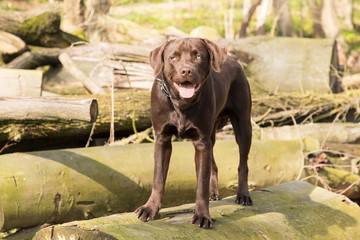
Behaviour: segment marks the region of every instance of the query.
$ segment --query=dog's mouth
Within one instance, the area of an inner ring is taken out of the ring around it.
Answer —
[[[188,82],[186,82],[179,84],[178,84],[174,82],[174,84],[181,97],[185,99],[192,98],[195,94],[200,88],[201,85],[199,84],[194,84],[187,81]]]

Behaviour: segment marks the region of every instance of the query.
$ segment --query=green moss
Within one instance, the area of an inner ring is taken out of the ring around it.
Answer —
[[[60,16],[51,12],[46,12],[44,13],[39,15],[24,22],[23,22],[18,31],[17,35],[24,39],[27,43],[38,45],[39,43],[39,39],[41,39],[42,38],[38,36],[44,36],[47,34],[54,34],[60,31]]]

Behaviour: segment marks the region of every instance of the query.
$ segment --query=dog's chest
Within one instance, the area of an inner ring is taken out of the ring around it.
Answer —
[[[175,113],[173,119],[172,123],[176,129],[176,133],[177,137],[184,139],[193,139],[198,137],[199,135],[199,126],[196,126],[196,125],[192,119],[188,116],[184,114],[181,114]]]

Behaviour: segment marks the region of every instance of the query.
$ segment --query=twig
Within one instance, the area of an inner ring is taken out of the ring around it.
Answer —
[[[0,150],[0,154],[6,149],[12,147],[10,146],[16,145],[15,141],[14,143],[10,143],[10,141],[8,141]]]
[[[356,181],[351,184],[345,189],[341,192],[338,194],[342,194],[341,195],[348,191],[349,190],[354,186],[360,182],[360,176]]]
[[[96,122],[94,122],[92,128],[87,142],[85,146],[85,148],[89,147],[90,143],[92,140],[92,136],[93,136],[96,124]]]

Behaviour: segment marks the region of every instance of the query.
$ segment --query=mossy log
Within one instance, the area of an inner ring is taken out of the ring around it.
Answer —
[[[210,203],[210,214],[214,221],[214,226],[212,230],[199,229],[197,226],[189,224],[193,214],[194,204],[188,204],[160,210],[158,219],[152,222],[144,223],[137,219],[134,213],[125,213],[84,221],[76,221],[60,225],[52,226],[31,232],[21,232],[9,237],[10,240],[21,239],[85,239],[89,240],[96,239],[191,239],[315,239],[333,239],[344,240],[360,238],[360,207],[345,197],[338,195],[304,182],[291,182],[249,193],[254,201],[254,206],[242,206],[234,203],[236,197],[231,197]]]
[[[63,121],[59,122],[49,121],[30,121],[26,122],[20,121],[2,121],[0,124],[0,144],[4,144],[9,141],[14,141],[18,143],[7,151],[15,151],[33,150],[39,147],[49,146],[63,144],[71,145],[71,143],[78,141],[85,146],[93,124],[89,123]],[[144,91],[134,92],[134,99],[129,90],[117,91],[114,98],[115,111],[114,116],[115,132],[121,134],[130,133],[133,131],[132,120],[134,118],[138,130],[144,130],[151,126],[149,94],[148,91]],[[111,119],[111,97],[108,93],[107,95],[95,95],[73,96],[71,98],[81,99],[90,97],[96,99],[98,103],[98,116],[93,137],[109,136]],[[134,113],[134,103],[135,105],[135,116]],[[28,142],[32,144],[27,145]]]
[[[293,117],[298,123],[307,122],[331,122],[338,114],[340,119],[345,119],[349,117],[351,121],[358,121],[360,111],[359,106],[360,96],[360,92],[346,92],[339,94],[287,94],[267,96],[265,97],[254,96],[252,114],[254,120],[261,126],[293,124]],[[84,147],[88,138],[93,124],[82,124],[74,122],[61,122],[57,123],[49,122],[2,122],[0,125],[0,144],[4,144],[9,141],[16,141],[19,143],[6,151],[28,151],[43,148],[42,140],[47,147],[53,144],[68,143],[67,147],[76,140],[80,142]],[[118,90],[115,94],[115,113],[114,118],[116,135],[123,135],[133,133],[132,119],[134,109],[133,98],[135,102],[135,121],[137,130],[144,130],[151,127],[150,110],[150,92],[142,90],[134,91],[134,99],[132,96],[130,90]],[[75,98],[94,98],[98,100],[99,109],[99,113],[94,134],[94,137],[109,137],[111,114],[111,97],[109,93],[105,95],[88,95],[78,96]],[[31,144],[31,149],[26,145],[26,141],[36,141]],[[71,141],[68,140],[71,135]]]
[[[0,156],[0,221],[0,229],[5,230],[28,227],[48,223],[60,223],[78,219],[87,219],[127,211],[132,211],[145,202],[149,196],[152,184],[153,166],[153,144],[138,144],[125,146],[99,147],[59,150],[9,154]],[[300,174],[303,161],[303,145],[310,150],[316,149],[318,145],[301,144],[299,140],[293,141],[254,141],[249,156],[249,184],[252,189],[257,189],[293,180]],[[194,162],[194,149],[191,142],[175,142],[166,186],[166,191],[163,206],[171,206],[194,201],[196,192],[196,178]],[[236,193],[237,185],[237,170],[239,162],[238,147],[234,140],[225,140],[216,142],[214,154],[219,170],[219,190],[222,197],[228,196]]]
[[[0,98],[0,105],[3,106],[0,110],[0,121],[42,121],[46,120],[59,121],[76,121],[95,122],[98,114],[98,107],[96,99],[82,99],[56,98]]]
[[[7,64],[5,66],[6,68],[19,69],[35,69],[41,66],[49,65],[56,66],[60,65],[60,62],[58,58],[62,51],[61,49],[57,48],[40,48],[38,49],[26,52],[17,57]]]
[[[60,30],[60,23],[61,19],[60,14],[60,8],[56,5],[48,5],[40,9],[19,12],[0,10],[0,30],[2,30],[13,34],[19,37],[29,44],[38,46],[63,48],[70,46],[73,39],[70,35],[65,33]]]

